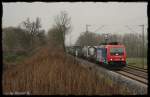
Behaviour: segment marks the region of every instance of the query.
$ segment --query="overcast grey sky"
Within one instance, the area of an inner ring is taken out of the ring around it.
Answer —
[[[77,39],[80,34],[86,30],[85,24],[90,24],[89,31],[94,31],[103,25],[105,26],[103,27],[96,32],[94,33],[116,33],[121,34],[119,33],[133,32],[124,26],[126,25],[130,25],[128,26],[135,31],[141,33],[142,29],[139,25],[145,24],[145,33],[146,33],[148,21],[147,20],[147,2],[129,3],[108,2],[104,3],[100,2],[95,3],[93,2],[81,2],[73,3],[69,2],[51,3],[38,2],[28,3],[23,2],[23,3],[16,2],[14,3],[3,3],[3,14],[2,23],[3,27],[13,26],[17,26],[28,17],[32,20],[35,20],[36,17],[41,17],[42,27],[46,31],[51,28],[54,23],[54,16],[59,15],[60,11],[64,10],[68,12],[69,16],[71,17],[73,29],[72,28],[71,39],[71,43],[73,44]],[[69,34],[66,38],[66,44],[70,43],[70,38]]]

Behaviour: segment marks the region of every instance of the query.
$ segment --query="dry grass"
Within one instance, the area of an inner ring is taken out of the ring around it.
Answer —
[[[10,68],[6,68],[3,73],[3,92],[4,94],[12,92],[27,92],[27,91],[32,95],[56,95],[54,94],[61,95],[69,95],[67,94],[76,95],[103,95],[122,94],[131,94],[127,89],[127,88],[122,86],[116,85],[113,83],[108,79],[99,79],[99,78],[94,72],[89,70],[82,67],[78,64],[73,64],[73,59],[65,57],[63,52],[59,49],[53,49],[46,47],[42,49],[33,56],[31,58],[27,58],[25,61]]]

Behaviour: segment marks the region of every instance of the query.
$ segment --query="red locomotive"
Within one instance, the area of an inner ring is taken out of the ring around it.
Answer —
[[[102,64],[104,64],[115,67],[122,67],[126,66],[126,53],[125,46],[120,44],[109,44],[105,45],[102,45],[98,47],[97,46],[96,55],[96,61]]]

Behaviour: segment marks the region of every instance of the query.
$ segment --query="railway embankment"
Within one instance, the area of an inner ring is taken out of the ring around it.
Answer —
[[[98,64],[92,63],[91,62],[81,59],[80,59],[76,57],[75,56],[75,60],[81,64],[82,66],[91,70],[95,71],[95,72],[98,76],[99,74],[101,78],[103,74],[103,78],[104,77],[108,76],[106,77],[109,78],[114,82],[118,84],[124,85],[128,87],[130,91],[134,93],[135,94],[140,95],[147,94],[148,90],[147,92],[148,88],[148,85],[145,84],[132,79],[117,73],[118,72],[112,71],[114,70],[109,70],[103,67],[96,65]]]

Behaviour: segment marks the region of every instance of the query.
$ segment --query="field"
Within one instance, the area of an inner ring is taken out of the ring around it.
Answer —
[[[119,94],[123,95],[130,94],[134,94],[129,91],[127,87],[114,83],[114,82],[105,76],[98,77],[94,71],[91,71],[80,66],[80,64],[74,63],[74,60],[66,56],[64,56],[64,54],[61,50],[57,49],[53,49],[46,47],[45,47],[31,57],[26,58],[25,60],[17,64],[13,65],[5,63],[4,63],[6,67],[3,71],[3,78],[2,82],[3,90],[3,94],[20,93],[27,93],[31,95],[56,95],[54,94],[61,95],[69,95],[67,94],[76,95],[110,95]],[[59,53],[55,52],[59,51]]]
[[[143,59],[144,61],[144,69],[147,69],[147,58],[127,58],[127,64],[131,66],[135,66],[141,68],[143,68]]]

